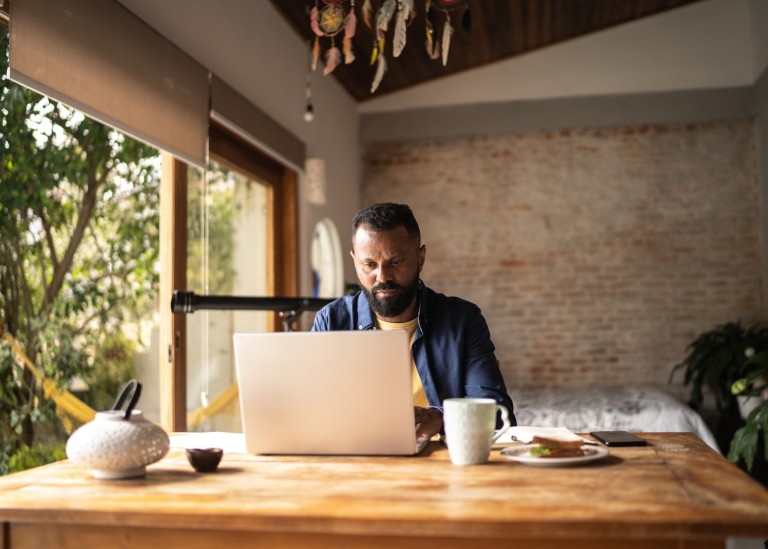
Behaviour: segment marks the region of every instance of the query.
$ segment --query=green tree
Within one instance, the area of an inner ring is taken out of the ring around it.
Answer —
[[[204,179],[199,170],[189,170],[188,257],[188,288],[193,291],[215,295],[228,295],[232,293],[236,276],[234,265],[234,245],[235,221],[240,213],[240,206],[235,201],[236,175],[224,166],[214,164],[209,166]],[[204,262],[207,267],[207,289],[204,281]]]
[[[115,350],[129,349],[115,335],[125,323],[135,323],[154,314],[158,279],[159,175],[158,151],[86,117],[76,111],[7,80],[8,28],[0,28],[0,255],[0,308],[6,331],[21,343],[30,359],[62,388],[76,375],[86,380],[97,379],[93,372],[107,371]],[[39,443],[43,431],[60,442],[66,437],[59,419],[29,370],[19,368],[7,346],[0,346],[0,436],[3,442],[0,472],[6,472],[11,455],[27,452]],[[117,353],[124,364],[125,354]]]

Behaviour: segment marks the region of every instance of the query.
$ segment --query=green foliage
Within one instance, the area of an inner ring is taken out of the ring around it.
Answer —
[[[115,332],[106,335],[97,348],[93,365],[90,369],[86,381],[89,387],[87,402],[96,410],[110,410],[122,386],[130,380],[138,377],[134,364],[135,342],[127,338],[120,332]]]
[[[63,389],[75,375],[84,379],[106,363],[99,350],[116,348],[115,336],[125,324],[135,324],[154,315],[158,280],[159,228],[159,151],[129,138],[65,106],[7,80],[7,28],[0,26],[0,309],[6,330],[18,340],[33,363]],[[9,463],[9,456],[34,453],[40,427],[52,423],[55,428],[43,430],[57,441],[66,436],[53,407],[30,372],[16,364],[7,346],[0,346],[0,431],[4,441],[0,463]],[[18,464],[32,463],[29,457],[19,458]]]
[[[688,346],[688,353],[684,360],[675,366],[672,372],[672,377],[679,370],[684,370],[684,385],[692,387],[689,403],[693,409],[700,409],[704,400],[704,389],[710,390],[714,397],[718,409],[722,414],[737,411],[737,404],[731,389],[732,385],[749,374],[753,367],[748,361],[750,353],[760,352],[768,350],[768,329],[754,324],[744,327],[738,322],[728,322],[701,334]]]
[[[39,443],[32,446],[22,445],[8,460],[7,464],[8,470],[2,473],[10,473],[20,471],[31,468],[66,459],[65,444],[61,443],[52,445]]]
[[[752,355],[746,363],[748,372],[746,376],[738,380],[731,386],[731,390],[734,395],[746,396],[762,400],[748,415],[745,419],[745,425],[735,432],[728,454],[728,458],[735,463],[743,462],[746,466],[747,470],[751,471],[757,454],[760,441],[760,437],[762,433],[764,459],[768,462],[768,401],[765,397],[768,393],[768,351],[763,351]]]
[[[190,171],[188,191],[189,195],[188,246],[188,289],[206,294],[217,295],[228,295],[232,293],[235,278],[234,259],[234,244],[235,222],[239,205],[234,202],[235,174],[222,166],[210,166],[206,179],[201,178],[199,171]],[[208,278],[203,282],[204,265],[207,265]]]
[[[751,471],[758,451],[758,447],[760,440],[760,434],[763,433],[763,455],[768,461],[768,439],[765,435],[768,431],[768,401],[764,401],[761,405],[752,410],[746,419],[745,425],[737,430],[731,443],[728,454],[728,459],[735,463],[743,462],[749,472]]]
[[[701,334],[689,345],[687,357],[674,368],[672,374],[681,369],[685,371],[684,384],[691,387],[690,406],[698,410],[703,402],[705,388],[714,395],[718,410],[721,414],[734,416],[739,414],[737,395],[761,397],[768,388],[768,328],[753,323],[743,328],[740,322],[730,322],[718,326],[713,330]],[[728,458],[735,463],[743,462],[750,471],[757,456],[760,434],[768,432],[768,401],[764,401],[745,418],[745,425],[736,431],[729,448]],[[764,455],[768,460],[768,437],[763,436],[764,444]]]

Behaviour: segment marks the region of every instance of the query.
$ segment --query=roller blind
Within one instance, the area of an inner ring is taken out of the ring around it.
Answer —
[[[208,71],[115,0],[20,0],[12,3],[10,17],[9,76],[13,80],[79,110],[100,121],[199,166],[205,166],[207,155],[207,135],[209,108]]]
[[[211,76],[211,118],[260,148],[278,160],[300,171],[304,170],[304,162],[306,154],[305,143],[298,138],[215,75]]]

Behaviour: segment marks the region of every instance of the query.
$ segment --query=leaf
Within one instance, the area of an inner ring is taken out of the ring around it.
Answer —
[[[745,426],[737,430],[731,442],[728,454],[728,459],[734,463],[744,462],[748,471],[751,471],[756,455],[758,436],[757,425],[748,422]]]

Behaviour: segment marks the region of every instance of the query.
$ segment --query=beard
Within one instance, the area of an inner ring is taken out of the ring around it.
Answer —
[[[369,304],[377,316],[385,318],[395,317],[401,314],[409,307],[417,293],[418,287],[418,277],[415,277],[413,281],[406,286],[402,286],[392,283],[382,283],[373,287],[369,290],[361,286],[361,288]],[[375,294],[382,290],[399,290],[399,294],[389,297],[379,297]]]

